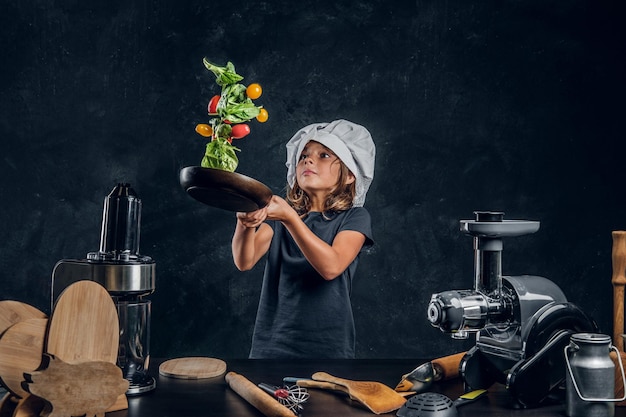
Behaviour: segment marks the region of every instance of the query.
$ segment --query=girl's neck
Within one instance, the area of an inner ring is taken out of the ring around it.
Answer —
[[[323,212],[325,207],[326,196],[321,197],[314,194],[315,195],[310,195],[311,206],[309,210],[309,212]]]

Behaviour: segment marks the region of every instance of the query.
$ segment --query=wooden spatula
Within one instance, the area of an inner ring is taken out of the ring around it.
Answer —
[[[0,379],[6,388],[12,393],[18,397],[23,398],[29,394],[23,389],[21,384],[24,379],[23,374],[35,370],[41,365],[46,331],[48,319],[44,318],[34,318],[21,321],[16,323],[4,332],[0,337]]]
[[[93,361],[116,363],[119,345],[119,320],[116,308],[111,297],[104,287],[95,281],[84,280],[73,283],[65,289],[58,299],[50,319],[46,352],[69,364]]]
[[[365,406],[371,411],[376,414],[388,413],[398,409],[406,402],[406,398],[401,395],[389,387],[379,382],[369,381],[355,381],[336,377],[324,372],[317,372],[311,376],[313,380],[331,383],[346,387],[347,391],[351,398],[358,401]]]

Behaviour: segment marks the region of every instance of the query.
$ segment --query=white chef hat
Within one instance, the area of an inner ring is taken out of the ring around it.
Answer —
[[[375,145],[369,132],[365,127],[348,121],[340,119],[329,123],[314,123],[299,130],[289,141],[286,145],[287,151],[287,183],[293,188],[296,178],[296,167],[299,158],[306,144],[312,140],[320,143],[335,153],[340,160],[346,165],[355,176],[356,193],[353,205],[357,207],[363,206],[366,194],[373,179],[375,160]]]

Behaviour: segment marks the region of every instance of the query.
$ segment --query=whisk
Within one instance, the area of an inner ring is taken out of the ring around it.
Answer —
[[[302,404],[308,400],[309,394],[306,389],[296,385],[279,387],[270,385],[265,383],[261,383],[257,385],[265,391],[277,399],[278,402],[286,407],[297,415],[299,415],[303,408]]]

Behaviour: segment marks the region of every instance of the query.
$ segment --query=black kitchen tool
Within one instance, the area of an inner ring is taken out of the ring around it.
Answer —
[[[269,202],[273,194],[267,186],[257,180],[241,174],[222,170],[197,166],[191,166],[181,169],[179,176],[180,184],[191,197],[207,205],[231,211],[242,212],[250,212],[265,207]]]
[[[442,394],[430,392],[418,394],[408,399],[406,403],[399,409],[396,415],[400,417],[454,417],[458,416],[457,407],[473,402],[484,395],[488,391],[480,389],[462,395],[457,400],[453,401],[448,397]]]

